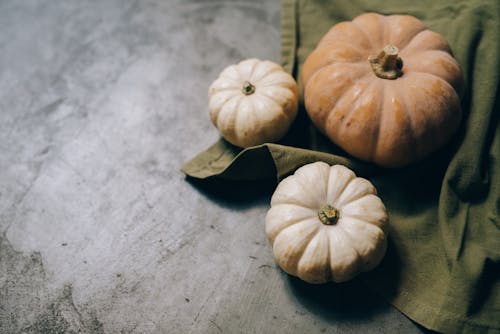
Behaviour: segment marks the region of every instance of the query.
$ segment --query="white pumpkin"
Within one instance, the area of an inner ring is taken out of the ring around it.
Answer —
[[[212,122],[226,140],[234,145],[244,148],[270,142],[278,141],[285,135],[297,114],[298,108],[298,89],[297,84],[293,77],[284,71],[281,66],[270,61],[263,61],[256,59],[249,59],[225,68],[209,88],[209,111]]]
[[[329,281],[341,282],[350,280],[359,273],[370,270],[377,266],[385,255],[387,244],[386,230],[388,218],[385,206],[377,195],[375,187],[367,180],[356,176],[353,171],[341,165],[330,166],[322,161],[302,166],[293,174],[280,182],[271,198],[271,207],[266,216],[266,234],[273,248],[274,256],[279,266],[287,273],[310,283],[325,283]]]

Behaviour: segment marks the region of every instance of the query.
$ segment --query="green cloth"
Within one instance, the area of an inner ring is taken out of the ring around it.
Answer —
[[[351,158],[317,132],[304,115],[304,109],[285,139],[278,144],[267,144],[243,150],[234,147],[222,140],[184,165],[183,170],[190,177],[202,179],[252,180],[263,179],[279,180],[304,164],[319,160],[346,165],[373,182],[388,210],[391,224],[388,254],[378,269],[363,275],[363,279],[408,317],[430,329],[447,333],[500,333],[500,173],[499,88],[500,58],[500,0],[413,1],[391,0],[378,1],[360,0],[311,1],[303,0],[282,0],[282,65],[297,78],[304,60],[331,26],[338,22],[349,20],[364,12],[377,12],[383,14],[410,14],[422,20],[430,29],[440,33],[446,38],[464,72],[466,87],[462,105],[465,116],[462,127],[452,143],[422,162],[402,169],[383,169]]]

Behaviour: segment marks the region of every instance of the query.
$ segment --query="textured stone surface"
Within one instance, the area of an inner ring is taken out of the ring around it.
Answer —
[[[75,1],[8,0],[0,2],[0,269],[0,333],[412,333],[421,333],[419,328],[357,283],[343,285],[309,286],[289,277],[275,266],[264,232],[264,219],[272,188],[235,185],[237,197],[224,187],[215,195],[187,181],[179,170],[182,163],[219,138],[208,117],[206,95],[209,84],[225,66],[251,56],[279,61],[279,1],[131,1],[127,0]]]

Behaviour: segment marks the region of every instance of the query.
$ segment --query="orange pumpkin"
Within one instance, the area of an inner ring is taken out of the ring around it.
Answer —
[[[441,35],[427,29],[422,22],[414,17],[406,15],[385,16],[373,13],[357,16],[353,21],[338,23],[322,38],[314,51],[307,58],[301,71],[306,110],[316,127],[332,141],[354,157],[386,167],[400,167],[420,160],[447,143],[458,128],[461,119],[460,98],[463,82],[461,69],[451,53],[450,47]]]

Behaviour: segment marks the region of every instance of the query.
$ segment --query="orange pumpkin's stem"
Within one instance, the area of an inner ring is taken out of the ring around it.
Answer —
[[[392,45],[388,45],[376,56],[370,56],[368,59],[371,65],[373,71],[375,75],[381,78],[386,79],[393,80],[399,78],[403,73],[401,70],[403,66],[403,61],[398,55],[399,50],[396,46]]]

